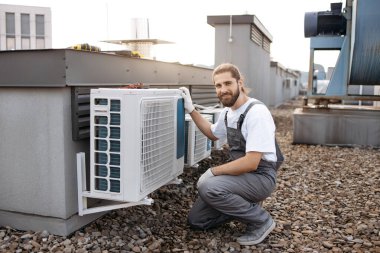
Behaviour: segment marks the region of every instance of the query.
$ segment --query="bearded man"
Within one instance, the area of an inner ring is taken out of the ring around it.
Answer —
[[[198,179],[197,186],[199,195],[189,212],[188,221],[191,227],[201,229],[208,229],[216,227],[226,222],[234,219],[246,224],[246,232],[236,240],[242,245],[254,245],[262,242],[275,227],[275,222],[269,213],[259,203],[269,197],[276,187],[276,178],[277,170],[282,161],[283,157],[275,139],[275,125],[270,112],[266,106],[258,100],[248,96],[248,90],[244,85],[243,78],[238,68],[234,64],[224,63],[214,69],[212,76],[217,95],[224,108],[215,124],[210,123],[195,110],[188,88],[182,87],[185,109],[191,116],[198,128],[211,140],[227,138],[230,160],[226,163],[209,169]]]

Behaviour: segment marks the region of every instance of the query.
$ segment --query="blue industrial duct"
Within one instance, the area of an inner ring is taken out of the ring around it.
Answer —
[[[357,85],[380,85],[380,10],[380,0],[362,0],[357,2],[356,11],[356,18],[354,34],[353,33],[354,39],[352,60],[350,80],[350,84]]]
[[[346,96],[350,93],[348,87],[358,85],[369,86],[380,85],[380,0],[347,0],[346,8],[342,11],[341,4],[331,3],[331,11],[305,13],[305,37],[310,37],[310,48],[312,53],[311,64],[314,64],[314,50],[341,50],[324,96]],[[343,28],[347,25],[346,29]]]

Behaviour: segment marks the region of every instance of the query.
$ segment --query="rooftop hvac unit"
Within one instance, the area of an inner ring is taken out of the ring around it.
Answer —
[[[183,100],[180,95],[182,91],[173,89],[107,89],[91,89],[90,152],[90,190],[86,197],[129,202],[140,201],[153,191],[175,179],[183,172],[184,162],[184,121],[185,115],[183,107]]]
[[[210,156],[211,154],[211,142],[198,128],[194,122],[189,114],[186,114],[185,119],[185,165],[189,167],[193,166],[202,160]],[[204,117],[212,123],[212,117],[209,115],[201,115]]]
[[[223,108],[206,108],[202,110],[201,109],[200,112],[202,115],[211,115],[212,119],[212,123],[216,123],[218,120],[222,111],[223,111]],[[224,146],[223,145],[227,144],[227,140],[225,137],[224,139],[220,139],[212,142],[212,147],[215,149],[220,149]]]

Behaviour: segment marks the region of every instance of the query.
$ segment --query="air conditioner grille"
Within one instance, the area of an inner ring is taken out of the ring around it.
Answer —
[[[141,158],[142,172],[141,192],[143,193],[148,192],[161,185],[170,177],[173,166],[173,156],[175,145],[175,138],[176,134],[174,126],[175,120],[175,112],[174,101],[171,99],[156,99],[154,100],[143,100],[141,104],[142,148]]]
[[[195,141],[194,154],[194,158],[195,162],[199,162],[200,160],[204,159],[204,155],[207,148],[207,137],[197,128],[196,127],[195,136]]]
[[[186,136],[185,140],[185,144],[184,159],[184,163],[187,164],[188,162],[188,145],[189,139],[188,141],[189,137],[188,139],[189,131],[189,123],[190,125],[189,121],[185,121],[185,136]]]
[[[98,98],[94,100],[96,105],[106,105],[110,104],[112,113],[107,116],[94,115],[95,131],[94,141],[95,153],[95,190],[116,193],[121,193],[120,182],[120,141],[120,121],[121,117],[120,112],[120,100],[102,98]],[[108,125],[112,125],[112,127],[107,127]]]
[[[114,112],[120,112],[121,107],[120,102],[120,100],[111,100],[111,103],[110,110]]]

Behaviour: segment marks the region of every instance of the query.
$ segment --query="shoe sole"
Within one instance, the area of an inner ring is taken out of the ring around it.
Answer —
[[[273,220],[272,224],[271,225],[259,239],[255,241],[239,242],[238,242],[240,245],[247,246],[255,245],[261,243],[269,234],[270,233],[272,232],[276,225],[275,221]]]

